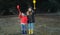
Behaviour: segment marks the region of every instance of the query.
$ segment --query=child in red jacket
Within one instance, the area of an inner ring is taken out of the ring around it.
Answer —
[[[26,30],[27,30],[26,27],[28,19],[26,15],[25,14],[20,12],[19,16],[20,20],[21,25],[20,23],[21,27],[22,34],[26,34],[27,33]]]
[[[20,9],[23,9],[19,7],[21,6],[17,5],[18,13],[19,11],[19,16],[18,16],[20,20],[20,22],[22,34],[26,34],[27,33],[26,30],[27,21],[28,21],[27,15],[24,14],[26,13],[21,12],[22,10],[20,12]]]

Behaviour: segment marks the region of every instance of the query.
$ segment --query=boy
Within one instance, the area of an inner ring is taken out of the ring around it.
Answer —
[[[35,19],[34,16],[34,12],[31,7],[29,7],[27,12],[28,22],[28,30],[29,34],[33,34],[34,26]]]

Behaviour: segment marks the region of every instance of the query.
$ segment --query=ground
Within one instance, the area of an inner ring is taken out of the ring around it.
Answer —
[[[60,35],[60,16],[56,15],[58,16],[42,16],[44,15],[40,16],[42,15],[37,16],[36,14],[35,18],[35,22],[36,20],[34,30],[34,35]],[[21,32],[20,29],[21,29],[19,24],[19,20],[17,16],[6,16],[4,17],[0,17],[0,35],[23,35],[19,32]],[[27,33],[27,35],[28,35],[28,34]]]

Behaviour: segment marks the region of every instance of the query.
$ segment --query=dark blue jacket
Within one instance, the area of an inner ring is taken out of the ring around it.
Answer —
[[[33,10],[31,11],[32,13],[32,15],[28,15],[27,18],[28,16],[28,23],[34,23],[35,21],[35,14]]]

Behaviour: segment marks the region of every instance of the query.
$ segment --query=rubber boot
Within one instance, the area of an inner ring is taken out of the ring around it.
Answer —
[[[24,31],[23,29],[22,34],[27,34],[27,31]]]
[[[32,32],[29,34],[33,34],[33,30],[31,29],[30,31]]]

